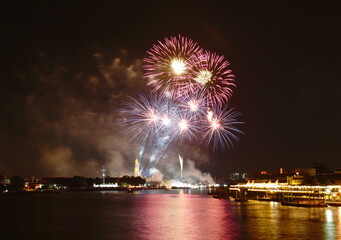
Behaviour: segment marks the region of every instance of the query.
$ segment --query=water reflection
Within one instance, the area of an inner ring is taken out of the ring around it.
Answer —
[[[337,231],[337,236],[341,236],[341,207],[339,207],[338,210],[338,225],[337,228],[336,226],[337,230],[336,233]]]
[[[174,195],[145,195],[143,200],[137,208],[136,215],[143,215],[144,219],[135,219],[134,225],[141,226],[140,230],[135,232],[134,238],[139,239],[143,238],[148,235],[148,239],[234,239],[238,234],[232,215],[227,206],[229,202],[216,200],[207,196],[184,194],[180,192],[180,194]]]
[[[340,235],[341,224],[336,226],[337,219],[340,219],[341,211],[337,208],[302,208],[283,206],[279,203],[271,202],[269,203],[253,201],[249,201],[248,203],[235,203],[234,209],[238,212],[237,217],[233,222],[238,222],[238,219],[242,219],[242,223],[244,227],[243,231],[248,232],[247,238],[250,239],[337,239]]]
[[[324,230],[326,238],[327,239],[336,239],[336,230],[335,226],[336,220],[334,220],[332,208],[331,210],[330,208],[325,210],[325,219]]]
[[[338,239],[341,235],[341,207],[317,208],[301,208],[285,206],[275,202],[266,202],[250,201],[245,203],[214,199],[204,193],[183,191],[174,190],[168,191],[158,190],[160,191],[143,191],[130,194],[123,192],[94,192],[16,196],[0,198],[0,211],[2,219],[7,219],[1,222],[0,231],[12,236],[12,239],[133,239],[228,239],[331,239]]]

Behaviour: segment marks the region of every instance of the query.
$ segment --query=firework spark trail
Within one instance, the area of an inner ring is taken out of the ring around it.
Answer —
[[[179,159],[180,167],[180,176],[182,180],[183,177],[183,157],[180,155],[178,155]]]

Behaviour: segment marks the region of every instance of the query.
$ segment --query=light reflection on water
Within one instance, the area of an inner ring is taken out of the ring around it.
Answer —
[[[144,195],[144,203],[138,203],[134,206],[137,214],[145,217],[136,219],[134,225],[140,226],[145,236],[149,236],[153,239],[199,239],[224,239],[228,236],[238,236],[234,229],[234,224],[231,217],[231,213],[227,212],[225,205],[230,202],[216,200],[204,195],[185,194],[180,191],[180,194],[172,195],[165,195],[161,197],[157,194]],[[134,237],[141,238],[141,231],[136,231]],[[225,227],[227,222],[230,227]]]
[[[263,202],[251,201],[244,203],[214,199],[205,194],[199,194],[195,190],[189,195],[187,190],[156,191],[142,191],[129,194],[122,192],[88,192],[53,194],[36,194],[25,196],[10,196],[0,198],[0,214],[1,218],[0,231],[4,231],[15,239],[156,239],[310,239],[338,239],[341,235],[341,207],[317,208],[302,208],[283,206],[276,202]]]

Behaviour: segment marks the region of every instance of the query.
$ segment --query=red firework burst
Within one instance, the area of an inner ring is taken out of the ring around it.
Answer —
[[[225,60],[223,56],[219,56],[218,54],[207,51],[203,51],[202,53],[198,54],[196,59],[192,59],[193,63],[192,70],[193,68],[192,77],[197,87],[206,93],[207,100],[209,105],[216,104],[220,105],[226,102],[230,99],[232,95],[232,91],[231,87],[236,87],[234,80],[234,76],[229,68],[229,61]]]
[[[149,57],[144,59],[144,64],[143,68],[145,72],[145,77],[148,78],[148,85],[153,85],[154,87],[153,91],[158,91],[159,89],[164,93],[168,93],[174,96],[182,95],[190,90],[192,86],[193,80],[191,77],[193,74],[192,64],[197,54],[202,52],[202,50],[193,40],[180,36],[177,37],[165,38],[163,42],[159,41],[148,51]]]

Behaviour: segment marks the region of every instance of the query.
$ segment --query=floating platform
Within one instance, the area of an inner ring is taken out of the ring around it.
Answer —
[[[318,203],[306,203],[290,202],[281,202],[281,205],[285,206],[289,206],[304,207],[328,207],[328,205],[327,204],[322,202]]]

